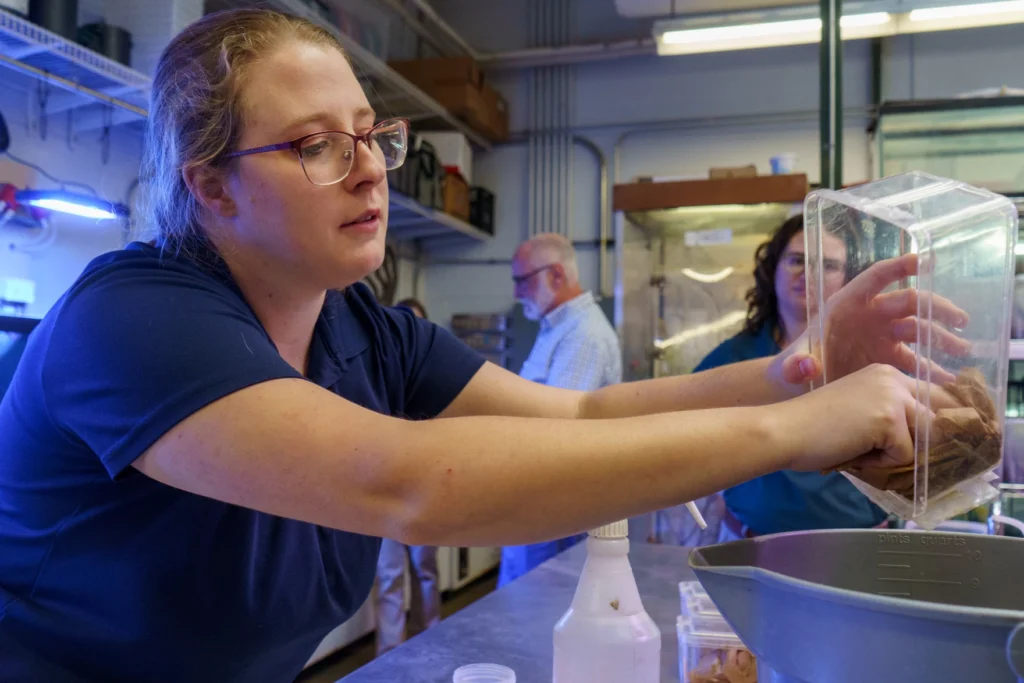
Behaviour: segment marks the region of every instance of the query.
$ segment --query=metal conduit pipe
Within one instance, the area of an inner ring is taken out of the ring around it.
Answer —
[[[573,135],[570,140],[573,147],[578,145],[588,150],[597,162],[599,171],[598,186],[599,232],[598,242],[599,246],[599,289],[602,296],[610,296],[607,284],[609,280],[607,253],[611,222],[610,184],[608,159],[602,149],[590,139],[581,135]],[[447,259],[442,262],[448,264],[482,264],[482,259]],[[532,138],[521,138],[494,146],[503,146],[532,145]],[[510,260],[496,259],[486,260],[497,264],[510,262]],[[533,167],[527,170],[529,176],[534,176]],[[535,232],[528,225],[528,233],[531,237]],[[432,265],[443,261],[429,260]],[[528,187],[532,182],[532,177],[528,181]]]

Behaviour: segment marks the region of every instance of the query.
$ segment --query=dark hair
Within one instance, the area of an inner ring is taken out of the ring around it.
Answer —
[[[411,309],[414,313],[418,311],[424,319],[428,318],[427,312],[422,302],[415,298],[409,297],[397,302],[396,307],[403,307]]]
[[[765,326],[769,326],[776,341],[781,342],[785,335],[778,312],[778,303],[775,287],[775,277],[782,256],[793,237],[804,230],[804,219],[802,213],[790,218],[781,225],[767,242],[760,245],[755,252],[754,285],[746,294],[748,310],[743,332],[753,336],[761,333]]]

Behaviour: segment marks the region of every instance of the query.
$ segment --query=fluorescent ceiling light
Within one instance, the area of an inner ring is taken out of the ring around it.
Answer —
[[[659,54],[684,54],[815,43],[820,41],[823,21],[819,18],[800,19],[720,26],[666,30],[657,36]],[[842,39],[852,39],[876,37],[893,34],[895,28],[892,15],[886,12],[845,15],[841,19]]]
[[[21,190],[15,192],[15,201],[21,204],[72,215],[93,219],[111,219],[128,216],[128,207],[95,197],[59,190]]]
[[[798,20],[761,23],[686,30],[670,31],[663,34],[662,39],[666,44],[675,45],[690,43],[708,42],[749,38],[758,38],[776,36],[784,36],[815,31],[821,32],[821,19],[816,19]]]
[[[842,16],[840,20],[840,24],[842,28],[853,28],[877,26],[883,26],[890,23],[893,18],[891,14],[887,12],[875,12],[873,13],[846,15]]]
[[[1024,11],[1024,1],[1017,0],[996,2],[918,9],[911,11],[909,17],[911,22],[964,18]]]
[[[654,32],[659,55],[677,55],[817,43],[821,41],[822,23],[820,18],[808,17],[794,19],[709,26],[709,22],[731,20],[729,15],[696,19],[666,19],[655,22]],[[1024,0],[1002,0],[1004,1],[921,8],[902,13],[872,12],[845,15],[840,18],[842,40],[852,40],[920,33],[1024,23]],[[926,5],[927,0],[917,0],[911,4]],[[775,12],[776,17],[785,16]]]

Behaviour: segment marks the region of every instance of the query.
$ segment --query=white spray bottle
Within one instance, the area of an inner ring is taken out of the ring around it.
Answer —
[[[572,604],[554,628],[554,683],[659,683],[661,636],[658,627],[644,610],[628,558],[628,522],[622,521],[590,531],[586,541],[587,557]]]

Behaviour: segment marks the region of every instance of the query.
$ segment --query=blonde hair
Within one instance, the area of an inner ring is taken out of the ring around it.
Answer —
[[[240,9],[213,13],[192,24],[175,37],[162,53],[153,79],[148,123],[144,145],[141,177],[148,234],[160,244],[179,247],[191,237],[202,237],[202,207],[189,190],[182,176],[183,170],[205,165],[217,166],[224,163],[223,155],[234,148],[239,138],[243,121],[242,96],[248,71],[275,48],[290,39],[338,49],[344,55],[344,50],[333,35],[307,20],[264,9]]]

